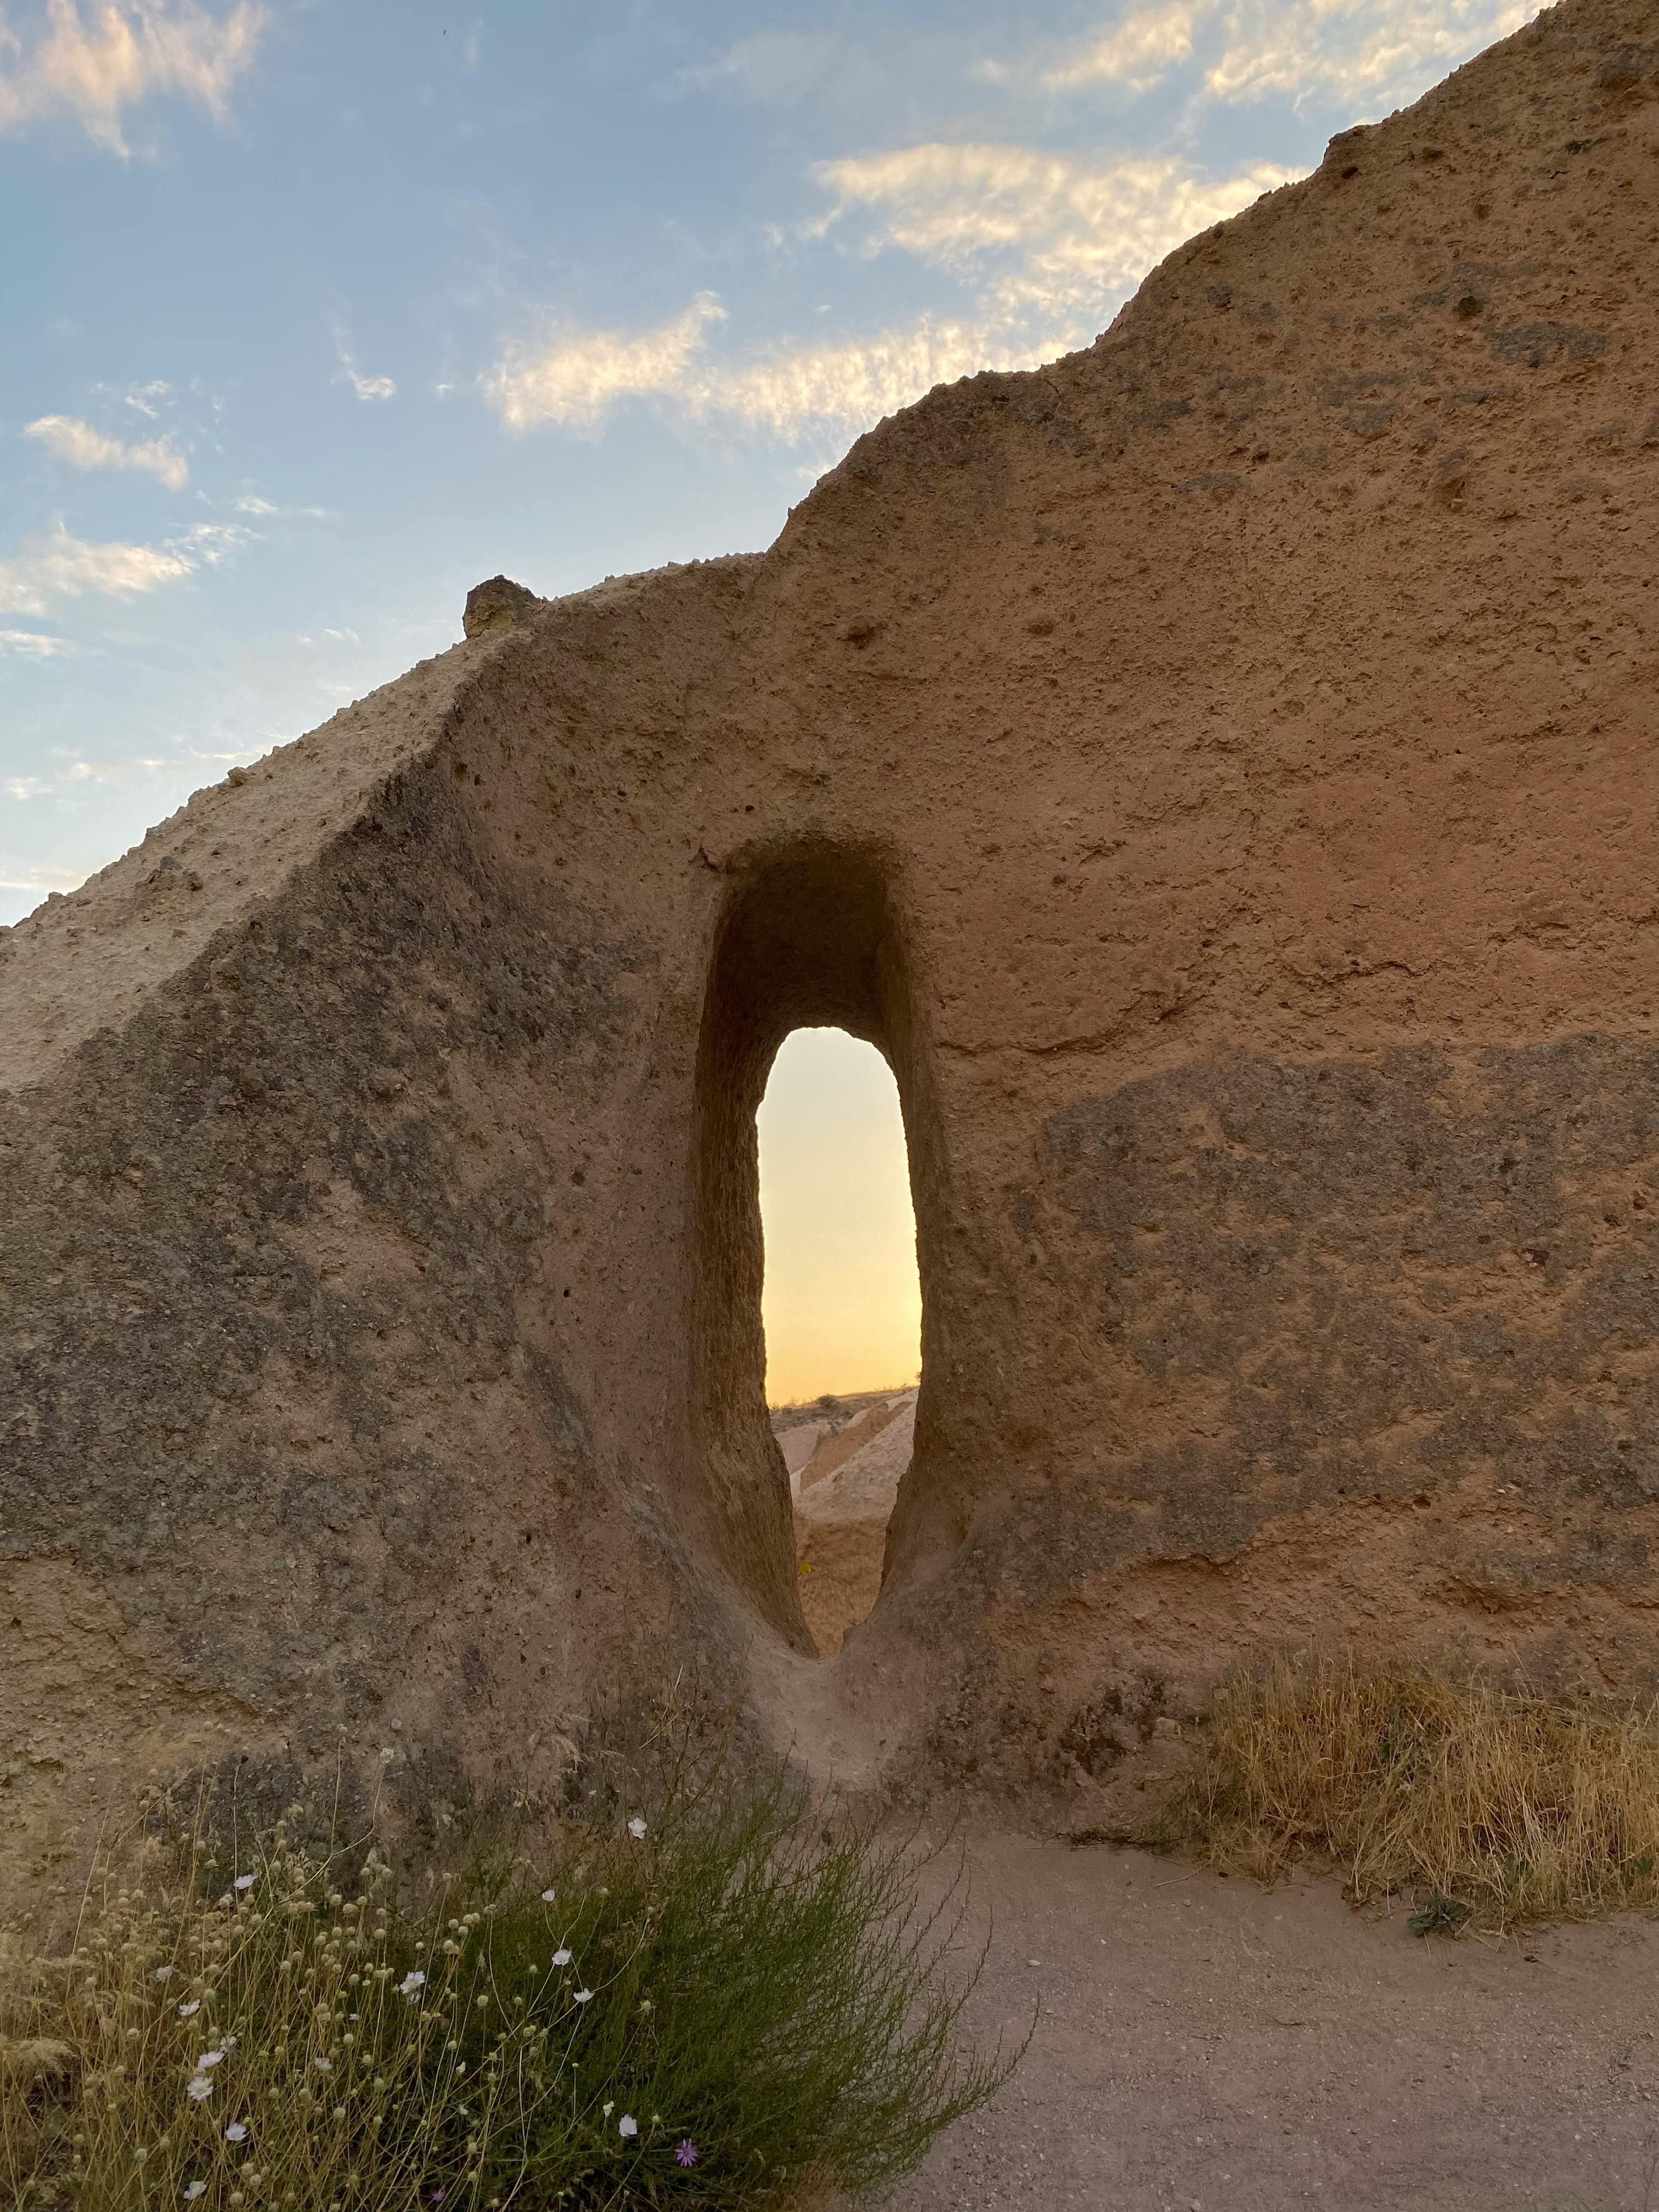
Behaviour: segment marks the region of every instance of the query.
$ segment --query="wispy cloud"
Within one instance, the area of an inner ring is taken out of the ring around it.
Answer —
[[[1224,33],[1219,52],[1206,69],[1203,88],[1211,98],[1226,102],[1287,94],[1300,107],[1320,102],[1351,109],[1413,97],[1437,76],[1480,47],[1513,33],[1539,11],[1535,0],[1233,0],[1233,4],[1211,11]]]
[[[235,512],[258,520],[293,520],[297,519],[319,520],[337,519],[337,511],[316,506],[284,507],[258,495],[243,494],[236,497],[233,502]]]
[[[23,434],[39,441],[56,457],[81,471],[110,470],[149,473],[171,489],[181,489],[188,479],[189,469],[185,456],[166,438],[127,444],[102,433],[79,418],[49,415],[27,424]]]
[[[0,15],[0,133],[20,132],[40,122],[66,118],[79,123],[95,143],[120,156],[129,152],[121,125],[125,112],[151,95],[170,94],[192,100],[222,119],[234,82],[251,65],[267,15],[257,0],[240,0],[222,18],[210,15],[191,0],[106,0],[94,5],[90,21],[82,18],[82,0],[48,0],[33,39],[25,40]]]
[[[1194,28],[1202,11],[1198,0],[1162,0],[1162,4],[1133,10],[1062,52],[1059,59],[1034,65],[988,61],[979,64],[972,73],[988,82],[1016,82],[1030,76],[1050,90],[1105,88],[1134,94],[1151,88],[1192,56]]]
[[[144,385],[127,387],[118,392],[118,395],[127,406],[151,419],[157,419],[158,410],[153,403],[157,399],[171,397],[173,386],[165,380],[156,380]]]
[[[394,379],[385,375],[363,375],[358,370],[353,351],[343,330],[337,324],[333,331],[338,367],[333,381],[348,386],[360,401],[386,401],[396,395],[397,387]]]
[[[1537,11],[1534,0],[1153,0],[1153,5],[1127,8],[1073,42],[1045,41],[1018,59],[983,59],[971,72],[983,81],[1095,95],[1139,95],[1178,75],[1189,76],[1191,97],[1209,103],[1234,104],[1285,95],[1298,107],[1327,106],[1351,110],[1413,97],[1438,74],[1483,46],[1513,32]]]
[[[1018,147],[935,144],[820,166],[813,173],[834,197],[830,209],[805,230],[808,238],[843,237],[854,252],[905,252],[958,279],[966,295],[963,309],[848,338],[781,344],[732,357],[715,355],[710,337],[726,313],[714,295],[700,294],[678,314],[641,333],[561,328],[509,346],[481,383],[507,428],[520,432],[545,422],[594,435],[618,400],[638,398],[691,422],[726,421],[787,443],[851,435],[939,383],[984,368],[1028,368],[1091,337],[1145,271],[1182,240],[1286,179],[1283,167],[1255,167],[1224,179],[1206,179],[1172,157],[1121,155],[1094,164]]]
[[[397,386],[394,380],[386,375],[362,375],[350,359],[343,360],[334,380],[348,385],[358,399],[363,401],[383,401],[395,396]]]
[[[18,803],[60,798],[81,787],[117,785],[147,777],[208,769],[219,771],[256,757],[262,746],[215,751],[187,745],[182,752],[166,756],[132,756],[113,760],[74,759],[47,775],[15,775],[0,784],[0,791]],[[44,868],[0,875],[0,889],[49,890],[72,888],[84,878]]]
[[[821,164],[813,173],[836,195],[836,206],[813,227],[821,234],[859,214],[869,219],[860,243],[864,252],[903,250],[981,287],[988,306],[1007,316],[1097,317],[1176,245],[1298,173],[1281,164],[1257,164],[1222,179],[1206,177],[1170,155],[1123,155],[1093,163],[1013,146],[927,144],[881,155]]]
[[[219,562],[246,540],[247,532],[232,525],[204,524],[164,544],[150,544],[118,541],[88,542],[74,538],[61,521],[39,537],[16,558],[0,562],[0,611],[40,616],[52,601],[94,595],[131,599]]]
[[[0,629],[0,657],[9,656],[32,659],[45,659],[59,655],[70,650],[69,641],[51,635]]]
[[[713,294],[701,293],[677,316],[643,334],[553,327],[535,342],[508,343],[497,364],[481,379],[482,387],[507,428],[516,432],[545,422],[592,434],[602,427],[617,400],[688,390],[701,372],[707,327],[724,319],[726,312]]]
[[[705,296],[682,315],[636,337],[598,331],[568,334],[544,351],[520,349],[482,382],[508,428],[521,432],[548,422],[592,435],[600,430],[616,401],[633,397],[692,423],[726,423],[790,444],[843,441],[939,384],[982,370],[1030,368],[1066,348],[1064,335],[1018,336],[997,319],[931,318],[846,340],[780,346],[734,359],[716,359],[708,349],[703,333],[713,320]]]

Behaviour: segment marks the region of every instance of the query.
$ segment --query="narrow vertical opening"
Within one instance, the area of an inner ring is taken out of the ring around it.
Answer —
[[[878,1049],[835,1026],[793,1031],[775,1056],[757,1118],[759,1188],[764,1249],[763,1313],[770,1422],[790,1478],[800,1608],[820,1655],[832,1656],[873,1607],[882,1582],[889,1521],[910,1460],[921,1358],[921,1293],[902,1111],[893,1072]]]
[[[698,1042],[695,1135],[696,1239],[693,1413],[702,1540],[732,1585],[761,1616],[803,1653],[818,1650],[802,1609],[800,1564],[791,1476],[768,1411],[768,1343],[763,1323],[765,1257],[759,1189],[757,1119],[780,1048],[794,1031],[839,1030],[877,1051],[896,1079],[915,1206],[915,1248],[926,1340],[929,1261],[939,1249],[938,1152],[913,1036],[906,949],[889,899],[884,863],[877,853],[823,843],[805,845],[758,858],[732,887],[716,934]],[[924,1434],[930,1418],[925,1389],[920,1398]]]

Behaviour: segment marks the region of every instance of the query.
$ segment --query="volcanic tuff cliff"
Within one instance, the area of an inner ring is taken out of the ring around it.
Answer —
[[[1659,713],[1659,10],[1634,0],[1569,0],[1401,114],[1336,140],[1317,173],[1172,255],[1095,346],[1042,371],[943,387],[857,443],[763,555],[664,571],[547,605],[499,583],[474,596],[467,641],[192,802],[124,860],[0,939],[0,1297],[4,1302],[0,1824],[37,1840],[144,1771],[234,1749],[301,1766],[335,1740],[407,1746],[396,1786],[408,1802],[549,1774],[595,1705],[688,1653],[746,1672],[757,1706],[853,1763],[1066,1792],[1084,1820],[1113,1814],[1156,1717],[1265,1644],[1316,1642],[1522,1664],[1562,1687],[1659,1687],[1659,1412],[1654,1388],[1659,1199],[1659,915],[1653,829]],[[805,1650],[785,1477],[763,1407],[753,1111],[781,1036],[799,1023],[840,1023],[888,1051],[908,1117],[925,1305],[923,1394],[876,1613],[827,1668]]]

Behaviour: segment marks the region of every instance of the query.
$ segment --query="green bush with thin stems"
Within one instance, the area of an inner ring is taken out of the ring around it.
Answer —
[[[957,1959],[966,1902],[960,1873],[925,1880],[928,1850],[854,1820],[823,1816],[804,1785],[781,1773],[745,1788],[723,1749],[701,1759],[683,1739],[640,1810],[509,1837],[422,1885],[398,1876],[373,1830],[307,1849],[305,1806],[264,1831],[218,1833],[201,1810],[171,1835],[156,1834],[100,1861],[70,1948],[53,1958],[13,1950],[0,1990],[0,2191],[11,2203],[87,2211],[467,2212],[489,2207],[797,2207],[868,2192],[915,2168],[938,2131],[994,2094],[1020,2055],[963,2051],[958,2022],[985,1954]]]

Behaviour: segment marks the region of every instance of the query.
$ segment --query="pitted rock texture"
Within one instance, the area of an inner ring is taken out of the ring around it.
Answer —
[[[1029,375],[967,379],[881,425],[817,485],[767,553],[628,579],[549,605],[496,578],[473,597],[464,643],[192,803],[104,873],[0,939],[0,1300],[3,1300],[0,1818],[33,1849],[144,1771],[237,1748],[283,1769],[378,1739],[406,1796],[550,1784],[589,1717],[688,1659],[750,1685],[779,1734],[881,1775],[962,1775],[1113,1824],[1176,1717],[1227,1667],[1289,1643],[1520,1668],[1561,1691],[1659,1687],[1659,1440],[1653,1401],[1659,750],[1659,76],[1650,0],[1568,0],[1401,114],[1336,140],[1320,171],[1172,255],[1094,347]],[[874,1613],[820,1669],[799,1611],[788,1477],[765,1417],[753,1112],[784,1034],[834,1021],[887,1051],[906,1112],[924,1296],[924,1380]]]

